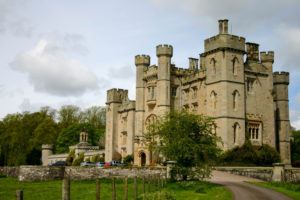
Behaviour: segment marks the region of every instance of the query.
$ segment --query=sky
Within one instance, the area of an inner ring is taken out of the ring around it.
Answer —
[[[174,48],[174,55],[172,60],[177,66],[186,68],[188,64],[188,57],[197,57],[203,52],[204,40],[218,33],[217,19],[229,19],[229,30],[232,34],[245,37],[247,41],[259,43],[261,51],[275,50],[274,71],[290,71],[289,95],[290,117],[292,126],[300,130],[300,69],[298,58],[300,50],[300,0],[294,0],[184,0],[112,0],[108,1],[96,0],[0,0],[0,119],[11,113],[30,111],[37,111],[40,107],[49,106],[57,109],[61,106],[70,104],[85,108],[92,106],[105,106],[106,90],[113,88],[121,88],[128,89],[130,98],[135,99],[135,75],[134,56],[138,54],[147,54],[151,56],[151,63],[156,64],[155,47],[159,44],[171,44]]]

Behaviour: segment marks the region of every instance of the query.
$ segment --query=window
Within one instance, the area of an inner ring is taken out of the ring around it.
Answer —
[[[237,67],[238,60],[237,57],[233,57],[235,58],[232,60],[232,69],[233,75],[237,75],[238,72]]]
[[[247,92],[249,93],[253,93],[253,87],[255,79],[251,78],[247,78],[247,84],[246,82],[247,86]]]
[[[236,89],[233,93],[233,110],[236,111],[238,107],[238,103],[239,93]]]
[[[193,100],[195,98],[197,98],[197,87],[193,87],[192,89],[193,93],[192,96]]]
[[[177,87],[172,87],[171,93],[172,95],[172,97],[176,97],[177,93]]]
[[[148,87],[148,100],[154,100],[155,98],[155,87]]]
[[[238,131],[240,127],[238,123],[236,122],[233,127],[233,143],[236,144],[237,144],[238,138]]]
[[[210,96],[212,105],[213,108],[216,109],[217,103],[217,93],[216,95],[215,91],[212,91]]]
[[[212,66],[212,74],[214,74],[215,76],[216,72],[216,61],[213,57],[210,61],[210,63]]]
[[[250,139],[251,140],[260,140],[261,130],[260,131],[261,123],[259,122],[249,122],[248,125],[248,131]]]

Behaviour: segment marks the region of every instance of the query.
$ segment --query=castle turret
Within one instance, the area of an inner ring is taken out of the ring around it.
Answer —
[[[51,144],[43,144],[42,147],[42,165],[45,166],[49,165],[49,156],[53,155],[53,145]]]
[[[127,101],[128,99],[128,90],[119,89],[113,88],[115,89],[108,90],[107,93],[107,100],[106,105],[107,103],[106,114],[106,127],[105,148],[105,161],[108,162],[112,160],[113,158],[114,153],[117,152],[118,144],[118,139],[117,135],[118,131],[118,111],[123,101]]]
[[[150,56],[146,55],[137,55],[136,57],[135,55],[136,75],[136,103],[135,128],[135,135],[140,137],[143,133],[143,127],[144,123],[143,122],[144,118],[145,106],[144,108],[145,96],[145,87],[143,77],[144,72],[145,68],[149,67],[150,63]]]
[[[219,22],[219,34],[228,34],[228,20],[226,19],[221,20],[217,21]]]
[[[156,52],[158,59],[158,72],[157,89],[160,93],[157,97],[157,105],[162,115],[170,111],[170,90],[171,92],[170,85],[170,79],[171,63],[171,59],[173,55],[173,47],[170,45],[165,45],[158,45],[156,48]]]
[[[190,56],[189,61],[189,69],[192,70],[198,70],[198,64],[199,60],[195,58],[191,58]]]
[[[290,129],[289,110],[289,106],[288,102],[289,102],[288,96],[289,74],[288,72],[273,72],[274,88],[275,96],[274,100],[276,105],[276,135],[278,140],[277,147],[280,153],[281,157],[281,161],[285,164],[290,165],[291,161],[290,152]],[[272,60],[272,57],[268,58],[266,54],[265,59]]]
[[[273,70],[274,57],[274,53],[273,51],[269,51],[267,52],[260,52],[260,59],[262,64],[267,68],[269,72],[272,72]]]

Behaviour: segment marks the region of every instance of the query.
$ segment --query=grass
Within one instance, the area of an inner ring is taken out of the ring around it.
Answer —
[[[298,183],[293,183],[275,182],[254,182],[256,183],[251,183],[253,184],[267,188],[277,191],[286,195],[296,200],[300,200],[300,184]]]
[[[15,199],[15,191],[21,188],[24,192],[24,200],[54,200],[61,199],[61,186],[62,182],[61,180],[38,182],[20,182],[13,178],[6,178],[2,177],[0,180],[0,200],[10,200]],[[166,187],[160,193],[166,193],[174,198],[169,199],[183,200],[187,199],[192,200],[204,199],[208,200],[212,199],[217,200],[223,200],[232,199],[231,193],[222,186],[210,183],[197,181],[188,181],[184,182],[167,183]],[[95,181],[71,181],[71,200],[86,200],[95,199]],[[101,179],[101,199],[111,199],[111,180],[105,179]],[[124,199],[123,195],[124,193],[124,181],[121,179],[117,179],[116,182],[117,199]],[[128,180],[128,190],[129,199],[133,199],[133,180]],[[159,193],[157,188],[154,185],[150,185],[151,194]],[[138,180],[138,194],[142,194],[142,180]],[[148,185],[146,185],[146,191],[148,191]]]

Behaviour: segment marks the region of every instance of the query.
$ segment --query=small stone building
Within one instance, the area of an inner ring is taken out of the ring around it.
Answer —
[[[75,145],[71,146],[69,146],[69,152],[74,150],[75,152],[75,159],[80,153],[84,153],[84,159],[89,159],[93,157],[94,156],[98,155],[101,157],[105,156],[104,155],[104,149],[100,149],[99,146],[92,146],[92,145],[88,143],[88,133],[84,132],[81,132],[80,135],[79,143]],[[68,157],[68,153],[62,154],[53,154],[53,145],[51,144],[46,144],[42,145],[42,165],[45,166],[49,165],[58,161],[66,161],[67,157]]]
[[[116,152],[123,157],[134,154],[134,165],[148,165],[152,162],[145,135],[147,125],[169,111],[185,109],[193,113],[206,115],[214,118],[215,124],[213,131],[222,138],[223,144],[222,149],[227,150],[242,145],[247,137],[256,145],[268,144],[277,149],[280,153],[282,161],[286,164],[290,164],[290,129],[288,96],[289,72],[273,72],[274,51],[259,52],[259,44],[249,42],[243,37],[233,35],[228,33],[228,20],[219,20],[219,34],[204,40],[204,52],[200,54],[198,58],[189,58],[188,68],[181,68],[172,62],[173,50],[172,45],[160,45],[156,46],[157,64],[151,64],[149,55],[135,55],[136,75],[136,101],[128,100],[128,91],[123,89],[111,89],[107,91],[105,161],[113,160]]]

